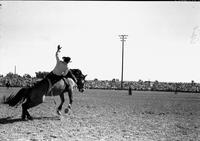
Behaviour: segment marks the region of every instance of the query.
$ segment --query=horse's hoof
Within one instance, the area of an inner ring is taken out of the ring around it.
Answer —
[[[69,113],[69,108],[67,108],[64,110],[65,114]]]
[[[33,120],[33,117],[29,116],[27,116],[28,121],[29,120]]]
[[[21,119],[22,121],[26,121],[28,120],[24,117],[22,117]]]
[[[57,114],[60,115],[61,115],[61,111],[59,110],[57,110]]]
[[[26,120],[26,116],[24,115],[22,115],[21,118],[24,122]]]

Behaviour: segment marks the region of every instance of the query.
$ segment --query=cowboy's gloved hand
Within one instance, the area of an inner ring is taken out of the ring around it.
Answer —
[[[60,49],[63,48],[59,46],[61,45],[58,45],[57,50],[59,53],[60,51]]]

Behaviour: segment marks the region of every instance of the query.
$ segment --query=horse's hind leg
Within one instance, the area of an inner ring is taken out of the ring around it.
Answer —
[[[27,118],[27,119],[32,120],[33,120],[32,116],[29,114],[28,109],[38,105],[41,103],[42,103],[42,101],[38,103],[37,102],[33,102],[29,99],[28,98],[26,102],[22,104],[22,118],[23,120]]]
[[[29,102],[27,101],[23,104],[22,105],[22,118],[24,121],[27,117],[27,119],[32,120],[33,119],[30,115],[28,111],[29,107]]]
[[[23,104],[22,105],[22,117],[21,115],[22,119],[23,120],[27,119],[26,118],[27,111],[26,113],[27,110]]]
[[[57,114],[60,115],[61,115],[61,111],[64,101],[65,101],[64,96],[64,92],[60,94],[61,103],[60,104],[58,108],[57,109]]]

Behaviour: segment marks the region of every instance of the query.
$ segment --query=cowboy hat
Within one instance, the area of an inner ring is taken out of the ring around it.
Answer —
[[[68,63],[72,62],[70,57],[64,57],[66,56],[62,57],[63,61],[67,63]]]

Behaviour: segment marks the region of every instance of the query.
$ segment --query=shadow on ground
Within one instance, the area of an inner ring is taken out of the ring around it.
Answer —
[[[14,119],[11,117],[7,117],[5,118],[1,118],[0,120],[0,124],[8,124],[18,122],[22,122],[29,121],[31,120],[24,120],[20,118],[14,118]],[[57,116],[53,117],[33,117],[33,120],[59,120],[61,119]]]

